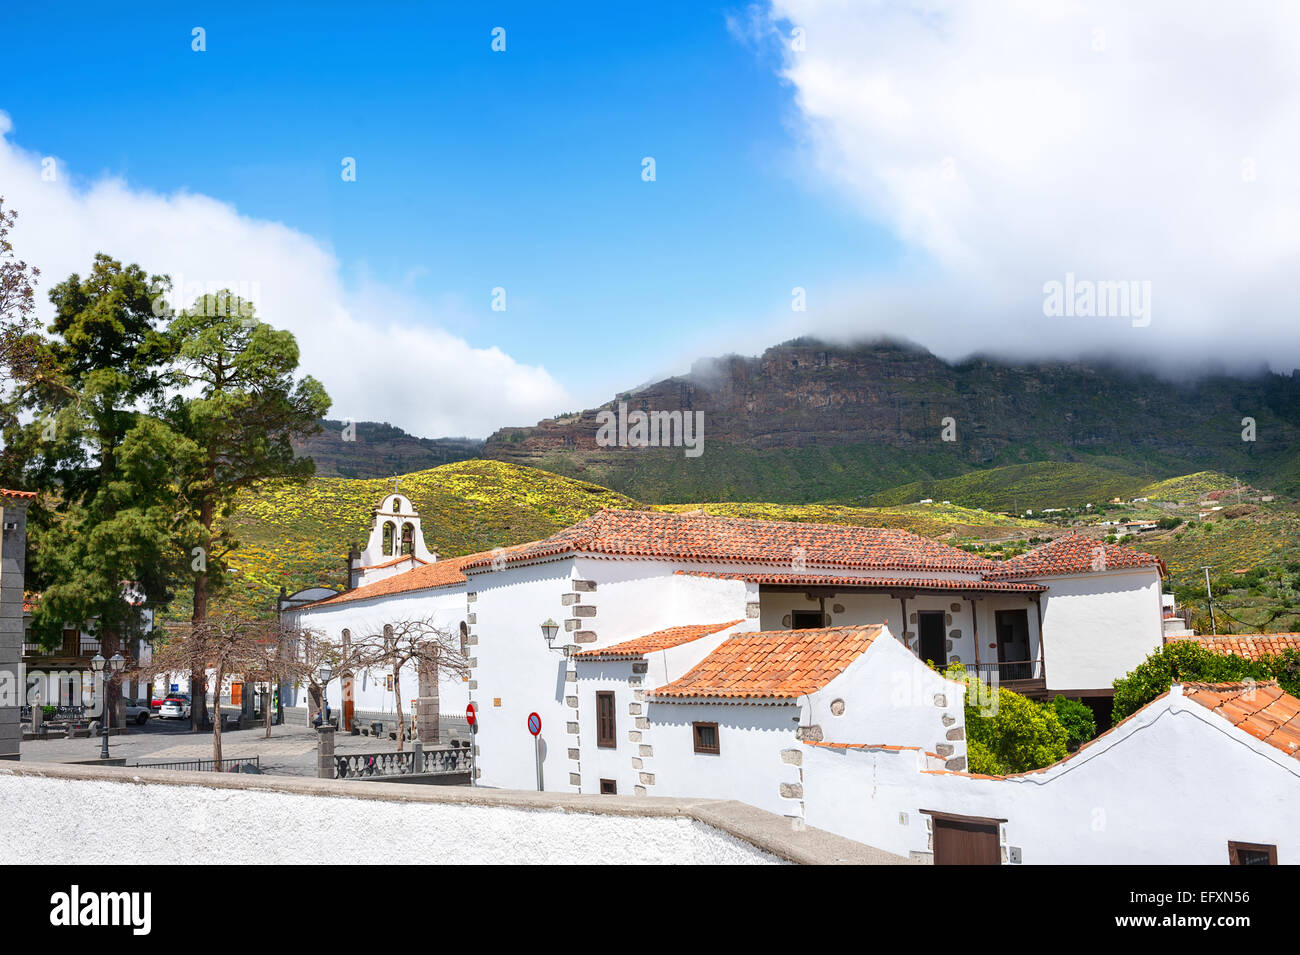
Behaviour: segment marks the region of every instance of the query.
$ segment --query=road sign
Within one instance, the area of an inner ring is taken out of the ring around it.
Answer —
[[[469,726],[474,726],[476,721],[476,714],[474,704],[470,703],[466,709],[466,719]]]
[[[541,720],[539,714],[532,712],[528,718],[528,728],[530,733],[536,737],[540,734],[541,728]]]

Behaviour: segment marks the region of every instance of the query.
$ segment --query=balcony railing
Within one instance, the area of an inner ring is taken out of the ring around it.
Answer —
[[[1000,684],[1043,679],[1043,669],[1041,660],[1027,660],[1025,661],[1010,661],[974,664],[975,663],[963,664],[969,674],[975,674],[986,683],[996,682]]]

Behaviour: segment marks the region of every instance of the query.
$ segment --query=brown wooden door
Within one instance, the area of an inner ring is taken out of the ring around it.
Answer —
[[[997,865],[1001,863],[998,829],[997,823],[935,817],[933,821],[934,849],[934,865]]]

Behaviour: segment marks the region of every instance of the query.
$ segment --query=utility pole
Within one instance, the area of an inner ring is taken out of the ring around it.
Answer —
[[[1217,635],[1217,629],[1213,613],[1213,602],[1209,574],[1210,566],[1204,566],[1203,568],[1205,575],[1207,594],[1212,631],[1212,635]]]

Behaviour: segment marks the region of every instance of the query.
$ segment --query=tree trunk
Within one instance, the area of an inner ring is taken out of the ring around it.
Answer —
[[[272,709],[273,701],[275,697],[274,684],[272,680],[268,678],[267,685],[267,690],[263,700],[265,733],[265,738],[269,739],[271,735],[272,717],[271,713]]]
[[[207,620],[209,609],[209,579],[207,571],[208,550],[211,542],[211,531],[215,516],[215,501],[210,490],[205,492],[200,505],[199,521],[205,532],[203,559],[202,569],[198,571],[194,581],[193,596],[192,625],[201,625]],[[192,701],[191,724],[192,732],[201,730],[206,710],[205,693],[195,693],[196,677],[201,671],[196,669],[191,672],[191,693]],[[208,475],[209,489],[215,480],[215,462],[209,464]],[[220,689],[218,685],[216,697],[219,697]]]
[[[397,724],[397,751],[402,751],[404,747],[404,728],[403,713],[401,701],[401,692],[400,677],[401,661],[395,661],[393,668],[393,675]]]
[[[222,750],[221,733],[222,727],[220,694],[223,681],[223,667],[218,663],[215,674],[214,700],[213,757],[215,761],[214,771],[219,772],[221,768]]]

